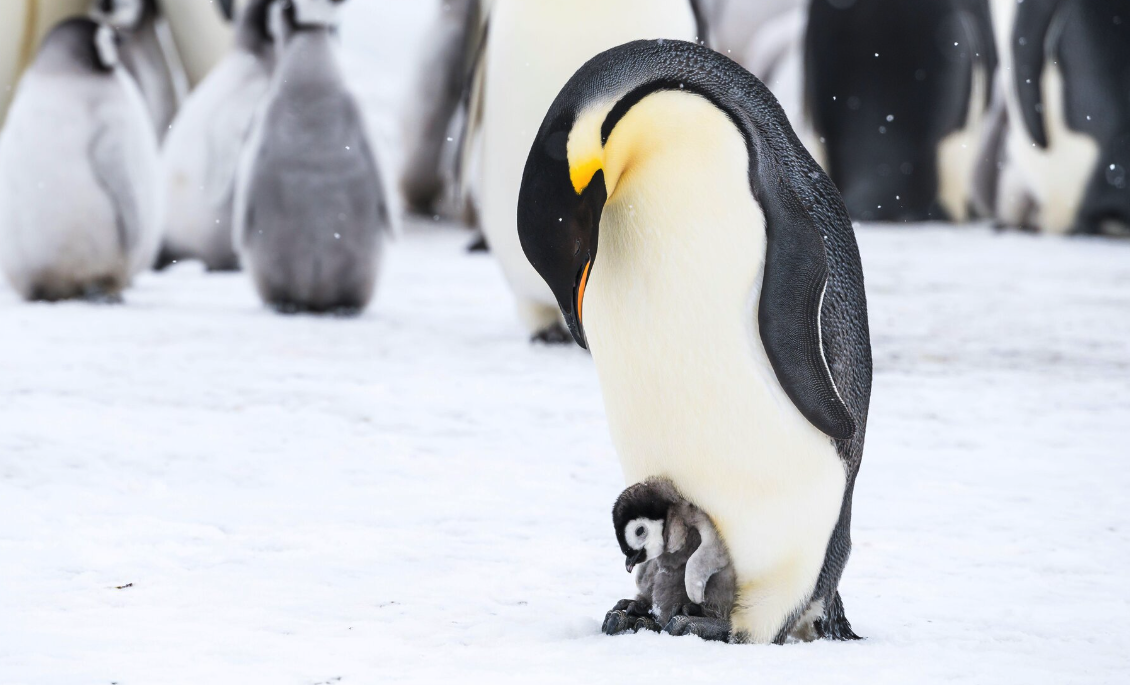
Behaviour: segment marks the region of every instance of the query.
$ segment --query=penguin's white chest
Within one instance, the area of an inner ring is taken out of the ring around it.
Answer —
[[[492,253],[500,262],[512,287],[521,297],[537,300],[556,308],[556,300],[523,254],[517,232],[517,203],[525,164],[540,125],[556,96],[576,70],[600,52],[637,39],[667,38],[693,40],[697,31],[688,0],[571,0],[567,2],[532,2],[528,0],[499,0],[492,9],[486,67],[480,193],[483,228],[490,242]]]
[[[748,156],[741,136],[716,108],[700,99],[672,93],[652,96],[638,106],[644,118],[633,123],[634,109],[617,128],[645,128],[648,108],[657,114],[653,122],[681,121],[679,143],[651,152],[643,159],[626,160],[602,220],[597,254],[584,299],[583,321],[599,376],[612,435],[628,482],[664,475],[713,518],[733,557],[743,604],[753,606],[753,640],[770,641],[790,614],[806,602],[815,585],[842,502],[846,473],[832,441],[803,418],[779,385],[759,337],[757,313],[766,248],[765,219],[748,185]],[[689,101],[701,111],[672,115]],[[613,139],[606,154],[617,168]]]

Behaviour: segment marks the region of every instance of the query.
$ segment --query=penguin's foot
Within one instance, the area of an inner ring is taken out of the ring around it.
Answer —
[[[730,622],[724,619],[711,618],[700,616],[677,615],[671,619],[663,629],[664,632],[674,636],[681,636],[694,635],[708,641],[729,641],[732,630]]]
[[[468,253],[486,253],[490,252],[489,244],[484,234],[479,233],[474,241],[468,245],[467,250]]]
[[[531,342],[549,345],[561,345],[573,343],[573,336],[561,325],[556,323],[541,330],[532,336]]]
[[[617,603],[606,615],[602,628],[602,632],[607,635],[617,635],[629,632],[637,632],[642,629],[659,631],[659,626],[651,617],[647,609],[635,600],[624,599]]]

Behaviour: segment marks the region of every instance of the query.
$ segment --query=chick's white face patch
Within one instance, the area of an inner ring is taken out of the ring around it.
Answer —
[[[626,542],[633,550],[645,550],[648,562],[662,555],[664,551],[664,522],[645,518],[637,518],[628,523],[624,530]]]
[[[117,65],[119,61],[116,32],[110,27],[102,24],[97,30],[95,36],[95,46],[101,62],[108,67],[112,67]]]

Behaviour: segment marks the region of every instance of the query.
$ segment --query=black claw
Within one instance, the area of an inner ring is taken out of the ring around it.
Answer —
[[[626,613],[622,611],[614,610],[607,613],[602,627],[603,634],[611,636],[622,634],[629,631],[633,623]]]
[[[644,630],[657,633],[661,632],[661,628],[657,622],[650,617],[643,617],[637,619],[634,624],[634,629],[637,633]]]
[[[674,636],[682,636],[693,635],[708,641],[728,641],[731,634],[731,626],[727,620],[702,617],[694,617],[683,615],[679,615],[672,618],[663,629],[664,632]]]

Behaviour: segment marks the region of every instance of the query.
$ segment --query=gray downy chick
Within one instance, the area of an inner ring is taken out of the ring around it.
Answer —
[[[614,505],[613,522],[628,572],[635,569],[638,594],[636,600],[622,600],[606,616],[603,631],[610,635],[643,629],[666,632],[677,635],[692,634],[711,640],[728,640],[730,635],[729,617],[736,599],[736,576],[726,548],[707,514],[682,496],[669,480],[650,479],[625,489]]]
[[[236,188],[235,243],[263,301],[280,312],[325,312],[354,315],[367,307],[373,294],[384,240],[391,229],[391,218],[360,108],[345,82],[336,53],[337,12],[343,0],[279,0],[272,5],[270,25],[280,52],[271,88],[243,157]]]

